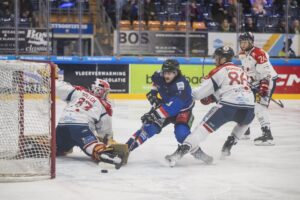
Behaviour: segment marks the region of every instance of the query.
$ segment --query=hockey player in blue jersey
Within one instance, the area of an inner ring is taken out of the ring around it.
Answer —
[[[190,152],[192,154],[198,155],[200,160],[207,160],[207,162],[211,162],[213,158],[198,153],[199,149],[199,143],[205,140],[206,137],[218,129],[226,123],[232,121],[237,123],[228,137],[222,148],[222,159],[230,155],[232,146],[236,144],[239,139],[248,128],[254,117],[254,96],[247,81],[247,77],[244,71],[239,67],[232,63],[232,59],[234,55],[234,51],[231,47],[225,46],[216,49],[214,55],[216,66],[205,78],[201,85],[192,91],[192,95],[195,100],[199,100],[206,105],[213,102],[217,103],[204,117],[201,121],[183,142],[183,143],[173,154],[166,156],[166,160],[169,162],[170,166],[175,166],[176,162],[180,160],[184,155]]]
[[[127,142],[130,151],[132,151],[154,135],[160,133],[164,127],[171,123],[175,124],[175,131],[174,129],[175,137],[180,145],[190,133],[190,129],[194,118],[192,113],[192,109],[194,106],[194,102],[191,93],[192,91],[190,85],[186,79],[182,74],[180,70],[179,63],[174,59],[167,59],[162,66],[161,71],[157,71],[152,75],[153,87],[149,93],[147,93],[147,97],[152,107],[151,111],[143,115],[141,118],[143,125],[141,129],[137,130]],[[157,97],[159,93],[161,98]]]

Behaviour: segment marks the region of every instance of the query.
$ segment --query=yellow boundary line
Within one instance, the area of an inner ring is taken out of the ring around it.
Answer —
[[[273,94],[273,98],[276,99],[299,99],[300,101],[300,94]]]

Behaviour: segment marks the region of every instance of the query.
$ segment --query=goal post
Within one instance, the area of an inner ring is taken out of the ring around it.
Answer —
[[[55,159],[56,155],[55,126],[55,66],[48,63],[21,61],[0,61],[0,181],[26,181],[51,178],[55,178]]]

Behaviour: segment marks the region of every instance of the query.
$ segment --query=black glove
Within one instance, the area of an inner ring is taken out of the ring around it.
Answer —
[[[155,95],[153,95],[155,94],[151,91],[147,93],[146,96],[151,105],[155,108],[159,107],[162,103],[162,100]]]
[[[151,123],[155,123],[159,126],[162,127],[164,120],[164,119],[160,117],[158,113],[154,110],[155,111],[151,111],[145,114],[141,117],[142,123],[150,124]]]

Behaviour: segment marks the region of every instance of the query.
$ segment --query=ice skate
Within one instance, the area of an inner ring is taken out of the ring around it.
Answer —
[[[236,142],[234,136],[228,136],[228,137],[223,146],[222,149],[221,155],[221,159],[225,159],[226,157],[231,155],[231,152],[230,152],[233,145],[234,145],[238,142]]]
[[[249,140],[250,138],[250,129],[249,127],[245,133],[244,133],[240,139],[243,140]]]
[[[268,127],[264,127],[262,128],[263,134],[263,135],[255,139],[254,140],[255,145],[260,146],[271,146],[275,145],[273,141],[273,137],[269,128]]]
[[[177,149],[173,154],[165,156],[166,161],[167,161],[169,166],[172,167],[174,167],[176,165],[177,161],[181,159],[185,154],[189,152],[190,148],[190,146],[185,144],[181,145],[178,145],[178,148]]]
[[[192,156],[197,159],[202,161],[207,164],[212,164],[213,160],[213,157],[212,157],[208,155],[204,152],[202,150],[199,146],[198,148],[195,152],[191,153]]]

